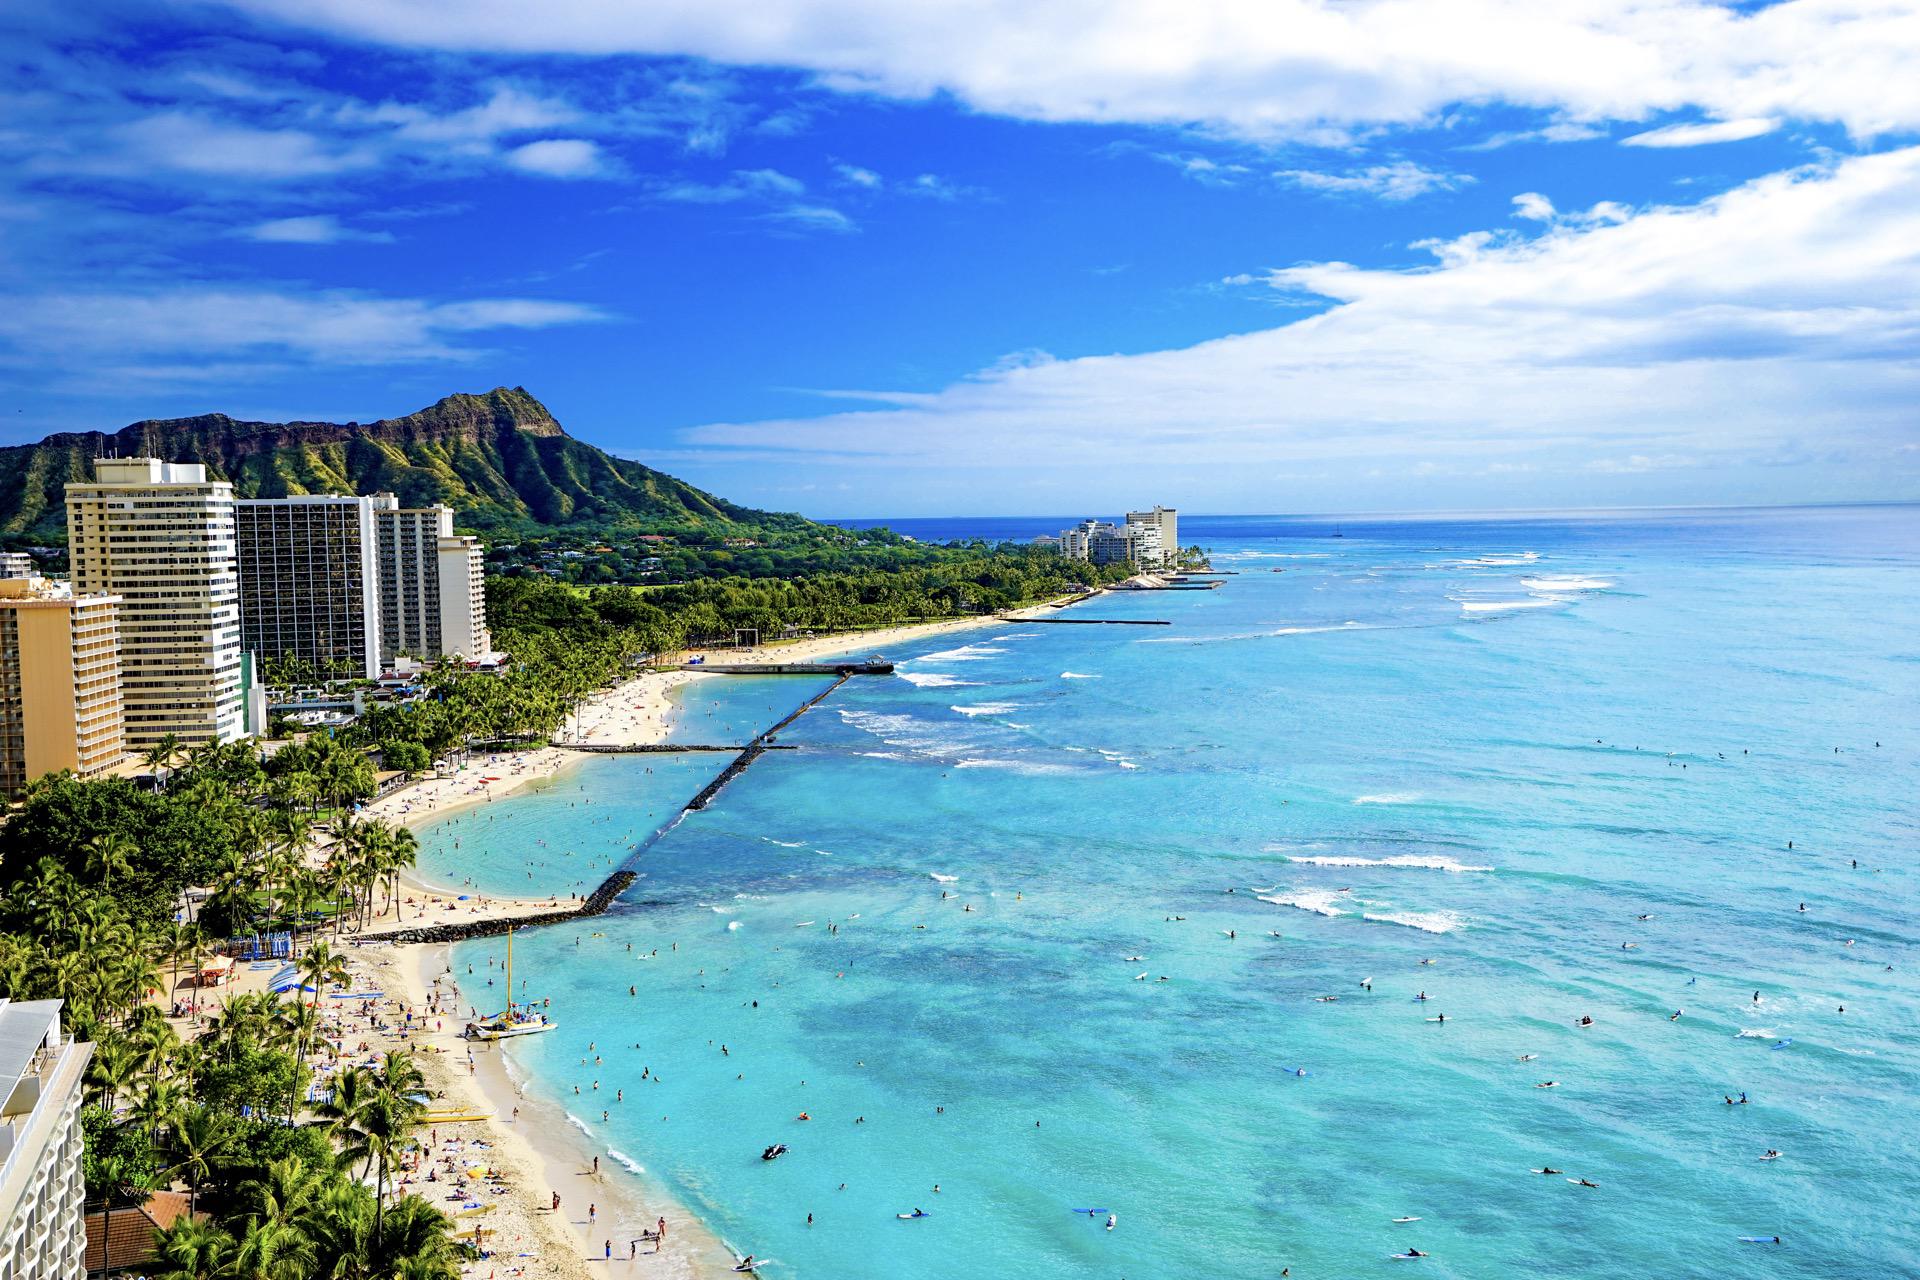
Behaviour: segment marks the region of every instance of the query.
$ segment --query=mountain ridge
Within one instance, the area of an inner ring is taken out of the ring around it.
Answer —
[[[619,458],[568,434],[545,406],[522,387],[499,387],[480,395],[455,393],[411,414],[365,423],[247,421],[216,413],[184,418],[142,420],[113,432],[59,432],[33,444],[0,447],[0,534],[49,540],[65,537],[64,485],[92,478],[94,457],[145,456],[206,465],[211,476],[232,481],[240,498],[392,491],[408,506],[450,505],[461,525],[488,532],[576,529],[647,529],[690,526],[807,527],[803,517],[742,507],[633,460]]]

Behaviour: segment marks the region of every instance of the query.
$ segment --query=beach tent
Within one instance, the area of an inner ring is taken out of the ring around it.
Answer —
[[[230,957],[215,954],[201,964],[198,976],[198,986],[221,985],[229,979],[233,963]]]

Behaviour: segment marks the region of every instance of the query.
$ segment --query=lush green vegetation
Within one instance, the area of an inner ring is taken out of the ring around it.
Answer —
[[[313,829],[305,811],[270,801],[298,779],[329,776],[330,749],[293,749],[262,766],[253,747],[243,744],[201,753],[174,773],[172,791],[147,795],[122,780],[79,782],[65,775],[41,780],[0,835],[0,865],[8,887],[0,901],[0,992],[16,999],[60,998],[72,1034],[95,1043],[83,1116],[89,1201],[109,1212],[138,1204],[154,1189],[182,1185],[209,1221],[183,1220],[161,1237],[162,1275],[190,1279],[257,1276],[452,1277],[458,1254],[446,1217],[426,1201],[388,1195],[383,1178],[420,1110],[418,1070],[404,1055],[336,1076],[330,1102],[304,1110],[311,1055],[322,1039],[317,1002],[244,994],[224,1001],[199,1034],[183,1041],[153,997],[180,990],[183,976],[197,973],[218,931],[304,923],[310,938],[292,960],[314,990],[345,977],[344,963],[318,935],[351,914],[368,921],[415,854],[411,833],[346,819],[338,822],[325,864],[309,869],[301,856]],[[182,885],[203,879],[216,889],[200,918],[213,929],[173,921],[170,911]],[[322,770],[310,776],[283,759]],[[296,790],[323,795],[324,782]]]

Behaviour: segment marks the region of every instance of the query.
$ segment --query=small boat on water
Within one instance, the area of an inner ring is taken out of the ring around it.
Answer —
[[[512,931],[510,927],[507,933],[506,977],[508,998],[506,1007],[502,1012],[468,1023],[462,1035],[469,1040],[493,1041],[555,1030],[557,1023],[545,1014],[530,1008],[517,1009],[512,998]]]

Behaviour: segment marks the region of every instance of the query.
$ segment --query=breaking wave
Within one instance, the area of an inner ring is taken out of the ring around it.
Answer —
[[[1363,919],[1370,922],[1395,924],[1437,934],[1449,933],[1465,927],[1465,922],[1455,915],[1445,912],[1381,912],[1364,914]]]
[[[1328,867],[1361,868],[1371,867],[1439,870],[1452,873],[1477,872],[1492,872],[1494,867],[1464,864],[1448,857],[1423,857],[1412,855],[1403,855],[1381,859],[1347,856],[1290,856],[1288,860],[1294,863]]]
[[[933,672],[909,672],[896,670],[895,675],[917,687],[934,688],[967,687],[976,686],[979,682],[962,680],[956,676],[947,673]]]

